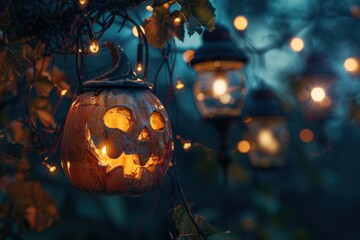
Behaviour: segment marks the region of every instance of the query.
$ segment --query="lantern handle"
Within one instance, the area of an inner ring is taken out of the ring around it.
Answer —
[[[109,41],[105,41],[105,45],[110,51],[110,52],[112,59],[112,65],[104,71],[97,77],[90,81],[103,81],[101,80],[112,81],[116,79],[123,78],[124,78],[132,80],[136,80],[137,78],[133,72],[127,57],[124,51],[120,46]]]
[[[83,84],[83,88],[82,91],[107,88],[122,87],[141,88],[152,89],[153,85],[138,78],[132,70],[130,63],[126,55],[124,50],[118,45],[106,40],[105,45],[109,50],[112,58],[112,65],[96,77],[90,80],[86,80]]]

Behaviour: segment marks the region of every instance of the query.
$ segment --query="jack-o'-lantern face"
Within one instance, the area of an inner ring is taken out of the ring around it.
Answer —
[[[156,166],[164,162],[163,156],[164,144],[161,134],[165,127],[165,121],[163,116],[157,111],[153,111],[150,116],[142,116],[134,117],[132,111],[125,107],[116,107],[108,109],[103,117],[103,121],[106,131],[114,131],[114,133],[108,134],[106,133],[93,134],[95,139],[103,138],[103,134],[106,136],[105,145],[101,148],[97,148],[92,138],[90,130],[87,124],[85,128],[88,147],[95,155],[98,160],[98,165],[105,167],[107,173],[118,167],[122,167],[124,172],[124,178],[128,178],[141,179],[142,173],[146,168],[149,172],[154,172]],[[141,125],[141,131],[137,132],[138,128],[134,127],[134,121],[138,118],[144,118],[149,121],[145,125]],[[123,144],[119,143],[119,140],[123,140]],[[138,149],[133,149],[135,145]],[[151,142],[151,139],[156,140]],[[97,145],[103,145],[99,143]]]
[[[122,89],[104,90],[96,96],[93,92],[86,92],[77,97],[71,108],[67,119],[63,138],[65,143],[62,150],[62,164],[69,179],[77,188],[88,191],[106,193],[137,193],[153,190],[166,171],[171,158],[173,145],[170,124],[165,109],[158,99],[148,90],[140,89],[134,90]]]

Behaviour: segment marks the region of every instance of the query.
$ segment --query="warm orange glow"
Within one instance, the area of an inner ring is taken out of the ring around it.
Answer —
[[[131,127],[132,127],[134,123],[134,119],[132,114],[130,110],[124,107],[116,107],[108,110],[105,114],[103,118],[104,124],[109,128],[116,128],[121,130],[124,132],[128,132]]]
[[[83,6],[86,5],[87,5],[88,1],[89,0],[79,0],[79,4]]]
[[[357,18],[360,18],[360,7],[356,5],[352,5],[354,6],[351,6],[350,10],[352,15],[353,16]]]
[[[89,128],[86,126],[86,136],[90,149],[95,155],[98,160],[98,165],[106,168],[105,169],[106,173],[108,173],[119,167],[122,167],[125,179],[126,178],[142,179],[141,178],[144,170],[146,169],[151,172],[154,172],[157,164],[162,164],[164,160],[154,154],[150,155],[145,165],[141,166],[141,162],[139,154],[126,154],[124,151],[118,158],[112,158],[107,155],[107,148],[105,145],[102,149],[97,149],[91,137]]]
[[[177,24],[181,23],[181,18],[177,17],[175,18],[174,19],[174,23]]]
[[[314,87],[311,91],[311,96],[312,100],[316,102],[320,102],[324,100],[326,96],[325,90],[323,88],[319,87]]]
[[[55,172],[57,168],[55,167],[57,166],[52,166],[44,162],[42,164],[47,167],[48,171],[51,173]]]
[[[100,48],[98,42],[94,39],[92,39],[89,44],[89,48],[92,53],[96,53],[98,52]]]
[[[225,94],[228,88],[227,83],[223,78],[219,78],[215,80],[213,85],[213,89],[214,95],[218,95],[219,96]]]
[[[240,31],[242,31],[246,29],[248,25],[248,21],[246,17],[244,16],[238,16],[234,19],[233,23],[236,29]]]
[[[138,138],[139,141],[145,141],[150,140],[150,135],[149,131],[145,126],[139,135]]]
[[[186,140],[183,144],[183,149],[185,150],[189,150],[192,146],[191,142],[187,141]]]
[[[188,50],[184,52],[183,55],[183,59],[185,62],[189,62],[194,58],[195,54],[194,50]]]
[[[238,142],[237,147],[238,151],[242,153],[246,153],[250,151],[251,147],[251,146],[249,142],[250,141],[242,140]]]
[[[175,86],[177,90],[180,90],[184,88],[185,86],[180,79],[179,81],[178,79],[176,86]]]
[[[165,121],[162,115],[158,112],[155,111],[151,114],[150,119],[150,124],[153,130],[157,131],[161,130],[165,128]]]
[[[140,62],[137,66],[137,71],[140,72],[142,71],[142,64]]]
[[[147,5],[145,9],[148,11],[151,11],[149,12],[153,11],[153,7],[151,5]]]
[[[139,35],[138,30],[136,26],[135,26],[132,28],[132,32],[135,37],[139,37]],[[145,31],[143,27],[141,25],[140,28],[143,34],[145,34]]]
[[[61,96],[65,96],[66,95],[68,91],[66,89],[62,89],[64,90],[61,90],[60,94]]]
[[[298,52],[300,52],[304,47],[304,43],[302,39],[297,37],[294,38],[293,37],[290,43],[290,47],[291,47],[293,51]]]
[[[271,154],[275,154],[279,151],[280,147],[280,145],[278,141],[273,134],[271,130],[264,128],[266,129],[261,129],[258,134],[257,142],[258,142],[260,148]]]
[[[358,73],[360,69],[360,60],[355,58],[347,58],[344,62],[344,67],[347,72],[354,73]]]
[[[306,143],[308,143],[312,141],[314,137],[314,136],[313,132],[309,129],[302,129],[299,134],[299,138],[302,139],[300,140]]]
[[[202,93],[198,93],[196,97],[198,101],[203,101],[205,99],[205,95]]]

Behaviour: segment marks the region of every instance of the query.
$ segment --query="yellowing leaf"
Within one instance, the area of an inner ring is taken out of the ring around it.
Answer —
[[[143,25],[146,35],[148,41],[153,47],[158,48],[162,48],[172,37],[176,37],[183,41],[184,35],[184,29],[183,27],[184,21],[180,12],[175,10],[173,13],[169,14],[169,8],[164,5],[160,5],[154,9],[153,16],[152,16],[144,21]]]
[[[29,134],[29,129],[24,126],[24,124],[18,121],[11,121],[10,126],[12,133],[12,141],[16,143],[20,143],[25,145],[26,146],[27,146],[29,142],[29,138],[30,132]]]
[[[21,228],[27,227],[23,223],[24,218],[29,224],[30,229],[33,229],[38,231],[42,231],[49,227],[54,220],[58,218],[58,214],[55,203],[49,194],[42,189],[39,182],[31,181],[25,182],[20,179],[14,182],[8,183],[5,187],[7,196],[10,200],[10,204],[13,205],[13,210],[12,214],[14,218]]]
[[[40,76],[34,84],[34,86],[39,96],[48,97],[51,91],[54,87],[54,85],[50,82],[48,78],[44,76]]]
[[[56,124],[52,114],[52,108],[51,104],[49,100],[45,98],[37,98],[32,100],[29,104],[29,111],[30,109],[31,118],[34,123],[37,118],[39,118],[40,122],[46,127],[55,127]]]
[[[36,110],[36,112],[42,124],[46,127],[51,127],[49,126],[55,127],[56,124],[54,119],[52,115],[48,112],[43,110]]]

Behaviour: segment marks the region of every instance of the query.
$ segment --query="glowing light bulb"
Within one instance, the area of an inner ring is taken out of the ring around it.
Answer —
[[[96,53],[98,52],[100,48],[98,42],[94,39],[92,39],[89,44],[89,48],[92,53]]]
[[[251,146],[249,142],[250,141],[242,140],[238,142],[237,147],[238,151],[242,153],[246,153],[250,151],[251,147]]]
[[[227,84],[225,80],[221,78],[219,78],[215,80],[213,86],[213,90],[214,94],[220,96],[226,93],[226,92],[228,88]]]
[[[304,43],[302,39],[297,37],[294,38],[293,37],[290,43],[290,47],[291,47],[293,51],[298,52],[300,52],[304,47]]]
[[[55,167],[57,166],[51,166],[48,168],[50,172],[55,172],[57,168]]]
[[[184,141],[183,148],[185,150],[189,150],[190,149],[192,145],[191,142],[187,142],[189,141],[185,142]]]
[[[56,166],[52,166],[44,162],[42,163],[48,170],[48,171],[52,173],[56,171],[57,167],[56,169]]]
[[[139,34],[138,29],[135,25],[132,29],[132,32],[135,37],[139,37]],[[145,34],[145,31],[143,27],[141,25],[140,28],[143,34]]]
[[[259,145],[260,148],[271,154],[273,154],[277,153],[280,147],[280,145],[278,141],[273,134],[271,130],[264,128],[266,129],[261,129],[258,134],[257,141]]]
[[[325,90],[323,88],[319,87],[314,87],[311,91],[311,96],[312,100],[316,102],[320,102],[324,100],[326,96]]]
[[[347,58],[344,62],[344,67],[346,71],[351,73],[355,73],[359,72],[360,68],[360,64],[358,59],[354,58]]]
[[[79,0],[79,4],[82,6],[87,5],[88,1],[89,0]]]
[[[183,89],[185,85],[183,84],[181,80],[178,80],[176,86],[175,86],[177,90],[179,90]]]
[[[306,143],[310,143],[313,140],[314,136],[313,132],[309,129],[302,129],[299,134],[299,138],[302,139],[300,140]]]
[[[246,17],[244,16],[237,16],[234,20],[233,22],[234,26],[237,30],[242,31],[246,29],[248,25],[248,21]]]
[[[142,65],[140,62],[137,66],[137,68],[136,68],[138,72],[141,72],[143,68],[142,69]]]
[[[174,23],[177,24],[181,23],[181,18],[180,17],[176,17],[175,19],[174,17]]]
[[[153,7],[151,5],[147,5],[145,9],[150,12],[153,11]]]
[[[61,90],[60,94],[61,96],[65,96],[66,95],[68,91],[66,89],[62,89],[64,90]]]

